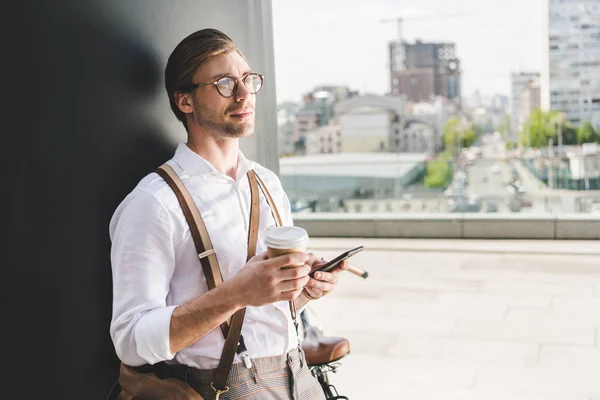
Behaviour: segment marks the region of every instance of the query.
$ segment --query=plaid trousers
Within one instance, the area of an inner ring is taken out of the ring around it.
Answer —
[[[220,395],[219,400],[235,400],[239,399],[250,400],[325,400],[325,396],[318,382],[311,374],[305,360],[304,353],[301,348],[297,348],[284,355],[253,359],[251,369],[246,368],[242,362],[234,364],[230,373],[228,384],[229,391]],[[211,387],[215,370],[198,369],[190,368],[187,374],[186,382],[207,400],[215,399],[215,394]]]

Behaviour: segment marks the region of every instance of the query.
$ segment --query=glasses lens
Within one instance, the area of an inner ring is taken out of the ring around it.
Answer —
[[[253,73],[248,75],[244,78],[244,83],[249,92],[253,94],[257,93],[262,87],[263,81],[262,77],[258,74]]]
[[[221,95],[225,97],[231,97],[234,93],[234,92],[236,85],[236,81],[233,79],[229,77],[223,77],[217,81],[217,88]]]

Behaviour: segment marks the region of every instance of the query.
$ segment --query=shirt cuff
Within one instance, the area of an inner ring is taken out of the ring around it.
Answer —
[[[168,306],[170,307],[158,308],[145,313],[138,321],[135,330],[135,336],[136,348],[138,355],[151,365],[162,361],[174,359],[175,354],[170,351],[170,323],[172,314],[176,306]]]

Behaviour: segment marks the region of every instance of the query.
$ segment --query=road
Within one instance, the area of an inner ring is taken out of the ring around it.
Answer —
[[[466,167],[468,178],[468,185],[465,190],[469,196],[480,198],[483,205],[482,211],[486,211],[486,204],[493,203],[498,207],[498,212],[510,212],[508,205],[509,201],[514,195],[507,189],[507,185],[512,181],[514,171],[524,190],[522,197],[533,204],[529,207],[521,207],[520,213],[543,213],[548,211],[548,193],[545,187],[540,187],[540,182],[535,178],[516,160],[507,160],[502,139],[491,135],[487,135],[482,138],[481,151],[481,156],[470,165]]]
[[[468,179],[467,192],[470,197],[476,197],[480,198],[483,204],[482,211],[486,211],[486,204],[491,203],[495,204],[498,208],[497,212],[508,212],[509,210],[506,204],[506,200],[510,197],[510,193],[506,190],[506,183],[510,181],[511,173],[511,167],[503,161],[498,161],[486,159],[478,159],[473,162],[473,164],[467,167],[467,173]],[[493,169],[494,165],[498,166],[498,172],[494,174]]]

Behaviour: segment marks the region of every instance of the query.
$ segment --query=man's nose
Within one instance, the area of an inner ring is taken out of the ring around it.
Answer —
[[[235,96],[235,100],[236,102],[240,102],[247,98],[250,94],[249,90],[248,89],[242,80],[238,80],[237,90]]]

